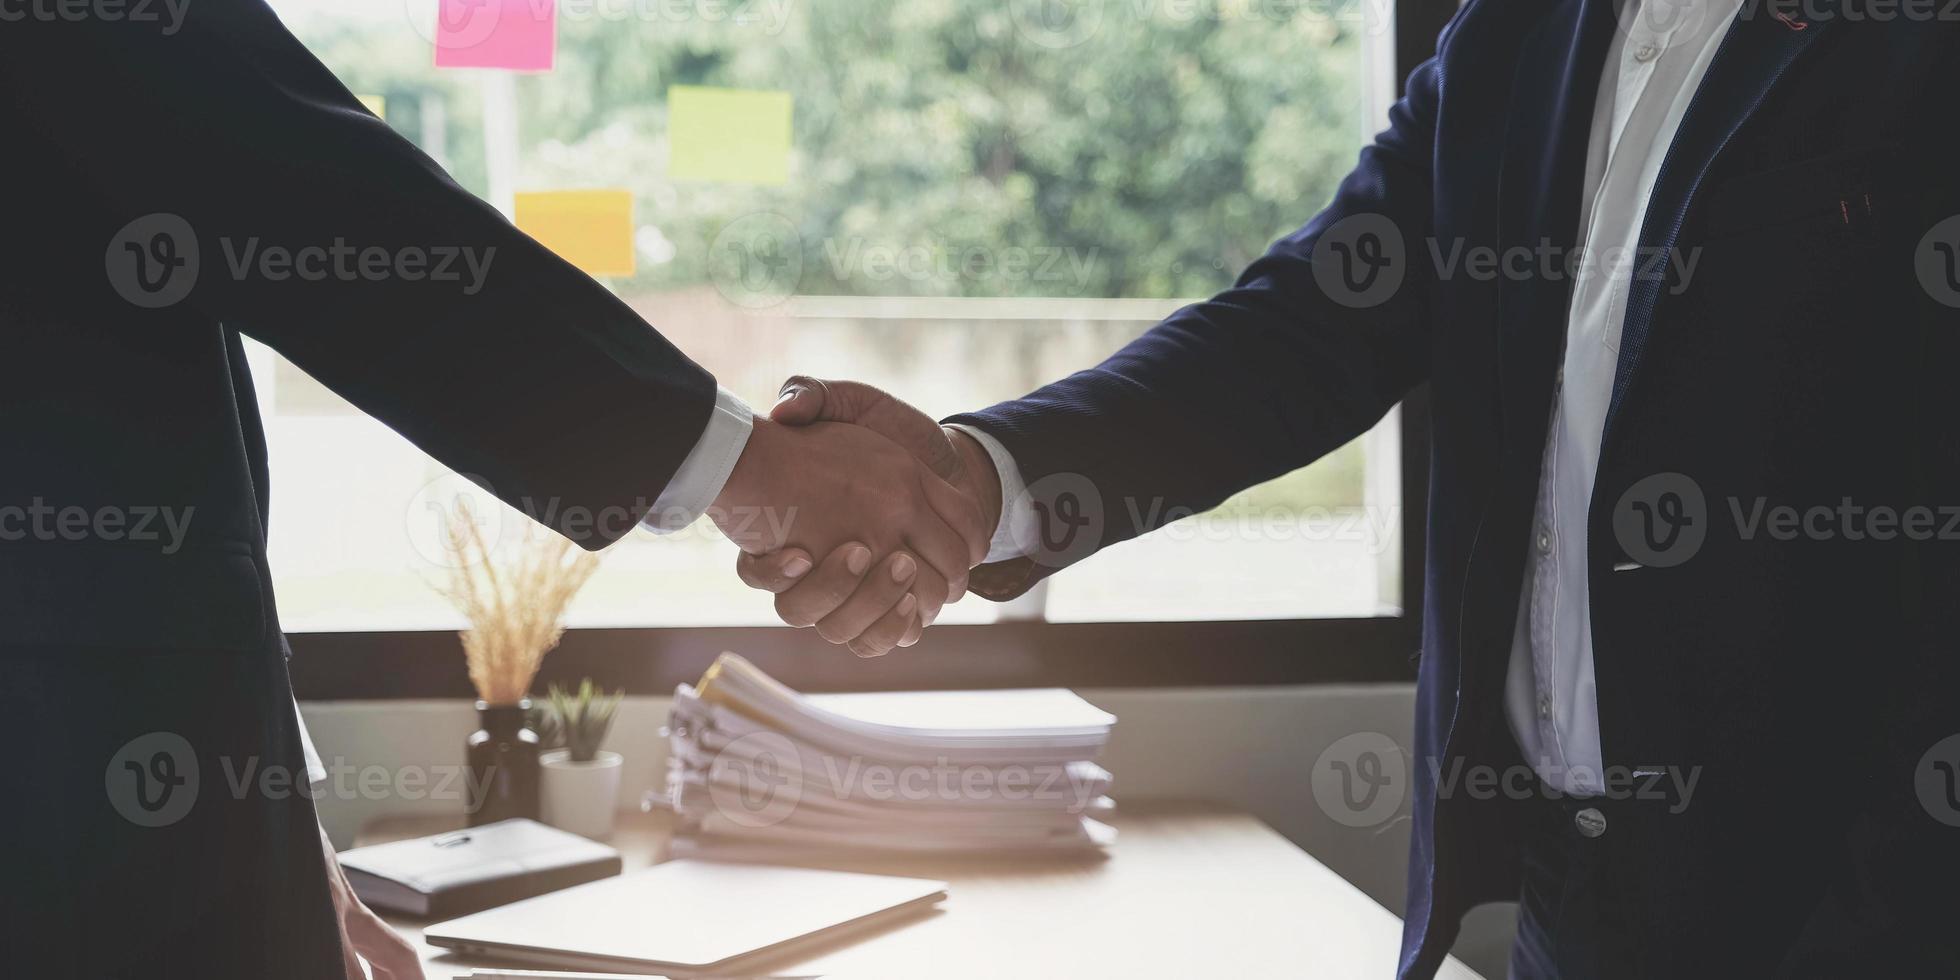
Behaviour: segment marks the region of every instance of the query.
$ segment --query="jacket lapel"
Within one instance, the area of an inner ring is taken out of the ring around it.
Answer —
[[[1612,0],[1560,0],[1520,48],[1499,187],[1499,240],[1505,250],[1550,247],[1555,255],[1569,254],[1579,232],[1580,201],[1597,89],[1615,25]],[[1500,283],[1498,345],[1503,439],[1507,456],[1536,463],[1542,448],[1571,284],[1565,277],[1505,279]]]
[[[1657,178],[1642,227],[1640,255],[1666,255],[1676,247],[1689,208],[1707,173],[1733,136],[1761,105],[1788,69],[1835,21],[1827,16],[1803,20],[1802,8],[1773,0],[1750,0],[1732,26],[1688,108]],[[1614,386],[1606,420],[1605,439],[1610,442],[1624,398],[1636,379],[1653,332],[1656,308],[1667,284],[1665,274],[1671,263],[1641,263],[1642,271],[1631,279]]]

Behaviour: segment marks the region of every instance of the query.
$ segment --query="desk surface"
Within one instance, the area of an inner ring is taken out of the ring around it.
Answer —
[[[939,910],[881,931],[760,965],[765,970],[826,974],[834,980],[884,980],[1042,978],[1380,978],[1394,977],[1401,925],[1397,916],[1258,820],[1242,813],[1202,804],[1127,805],[1113,822],[1122,834],[1108,857],[1053,859],[906,858],[827,861],[823,867],[941,879],[949,882],[949,898]],[[665,856],[670,823],[658,814],[623,818],[614,841],[629,872]],[[358,843],[367,844],[452,830],[458,821],[420,818],[380,820],[364,828]],[[421,946],[430,980],[445,980],[487,963]],[[1480,980],[1467,966],[1451,958],[1437,975],[1445,980]],[[420,945],[420,921],[390,917],[390,922]]]

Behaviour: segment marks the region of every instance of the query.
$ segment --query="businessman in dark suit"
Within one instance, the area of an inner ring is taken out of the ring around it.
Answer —
[[[337,980],[362,976],[356,952],[391,980],[421,976],[414,956],[347,893],[316,823],[306,779],[265,553],[266,455],[239,337],[255,336],[449,466],[588,549],[600,549],[641,523],[674,528],[707,511],[744,547],[831,551],[851,539],[846,571],[883,561],[864,595],[894,636],[906,637],[963,585],[987,538],[975,508],[888,439],[853,425],[799,431],[758,419],[607,291],[514,229],[368,112],[255,0],[211,0],[171,26],[130,16],[19,16],[0,27],[0,183],[9,195],[0,234],[0,660],[11,738],[0,950],[10,977]]]
[[[1136,517],[1199,509],[1305,464],[1363,432],[1416,384],[1429,383],[1432,443],[1415,741],[1412,845],[1401,976],[1431,976],[1473,904],[1520,901],[1514,977],[1960,976],[1960,635],[1960,534],[1960,398],[1951,377],[1960,351],[1959,21],[1930,7],[1877,11],[1849,0],[1792,4],[1649,0],[1470,0],[1327,208],[1246,270],[1231,290],[1180,311],[1097,367],[941,427],[881,392],[840,382],[793,381],[780,420],[855,419],[893,435],[986,502],[999,534],[973,589],[1004,600],[1089,553],[1150,530]],[[819,616],[854,583],[814,575],[792,586],[773,572],[777,559],[742,558],[744,578],[771,591],[792,622]],[[1501,777],[1495,793],[1457,777],[1475,771]]]

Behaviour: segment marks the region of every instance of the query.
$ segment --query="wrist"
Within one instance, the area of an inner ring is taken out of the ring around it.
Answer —
[[[964,485],[957,487],[976,500],[981,508],[984,521],[990,533],[999,527],[1003,505],[1001,479],[990,454],[980,442],[958,427],[942,426],[943,430],[961,457],[961,481]]]
[[[730,515],[741,509],[754,506],[765,499],[764,484],[772,467],[770,460],[776,451],[780,435],[779,426],[765,416],[757,415],[752,418],[750,434],[726,481],[709,508],[710,518],[726,532]]]

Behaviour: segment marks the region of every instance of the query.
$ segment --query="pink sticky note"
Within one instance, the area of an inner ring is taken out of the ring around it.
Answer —
[[[440,0],[435,34],[436,66],[448,68],[493,68],[523,71],[549,71],[554,64],[556,0]]]

